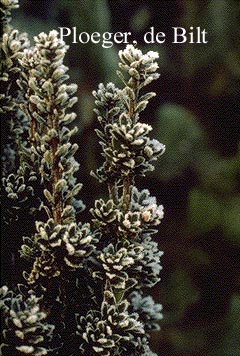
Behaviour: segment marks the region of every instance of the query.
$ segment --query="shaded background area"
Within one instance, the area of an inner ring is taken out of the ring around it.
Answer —
[[[162,280],[152,291],[155,300],[163,304],[164,317],[160,331],[152,334],[152,349],[160,356],[240,356],[240,297],[239,293],[240,287],[240,158],[239,149],[240,127],[240,59],[239,2],[231,0],[190,0],[173,1],[143,0],[136,1],[76,0],[19,0],[20,9],[13,13],[13,26],[29,33],[30,38],[42,31],[48,31],[59,26],[77,27],[78,32],[131,32],[143,51],[154,50],[159,52],[160,79],[151,85],[151,90],[156,91],[157,95],[143,114],[141,119],[154,127],[152,135],[166,145],[166,152],[157,163],[155,171],[137,182],[139,187],[149,189],[165,207],[165,216],[157,236],[160,248],[164,250]],[[118,62],[117,53],[122,47],[102,48],[100,44],[71,44],[70,39],[65,41],[70,45],[66,60],[69,67],[71,80],[79,85],[78,95],[79,101],[75,108],[78,113],[79,134],[74,138],[80,147],[76,158],[80,163],[79,180],[83,183],[82,198],[87,208],[79,219],[90,220],[89,209],[97,198],[106,196],[106,188],[89,176],[90,170],[95,170],[101,161],[100,148],[94,130],[97,126],[97,120],[93,112],[94,102],[91,92],[96,89],[99,82],[113,81],[120,85],[115,74]],[[189,30],[189,26],[205,28],[208,33],[208,44],[171,44],[172,26],[181,26]],[[164,44],[144,44],[143,35],[152,25],[157,32],[164,31],[168,40]]]

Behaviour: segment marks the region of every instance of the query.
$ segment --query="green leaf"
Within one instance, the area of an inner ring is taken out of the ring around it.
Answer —
[[[157,164],[156,176],[164,180],[169,180],[182,174],[190,166],[195,166],[199,153],[206,145],[204,135],[197,122],[196,116],[188,110],[183,107],[183,106],[175,104],[164,104],[159,108],[157,115],[156,136],[166,147],[166,151]]]
[[[189,196],[188,213],[188,226],[189,232],[196,235],[200,235],[208,232],[216,228],[221,226],[222,218],[222,205],[220,200],[210,193],[201,190],[196,188],[191,191]]]

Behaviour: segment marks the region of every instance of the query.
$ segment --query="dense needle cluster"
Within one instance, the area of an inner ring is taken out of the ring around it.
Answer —
[[[0,80],[7,85],[1,86],[1,110],[8,132],[2,155],[2,202],[9,208],[4,210],[4,221],[22,242],[20,254],[24,262],[22,284],[1,288],[1,305],[3,320],[3,343],[1,347],[1,355],[56,355],[149,356],[154,355],[149,346],[149,330],[159,329],[159,321],[162,317],[160,304],[155,303],[151,297],[145,294],[147,289],[155,285],[159,280],[161,250],[152,238],[163,217],[163,209],[147,189],[139,190],[135,184],[136,176],[142,176],[154,169],[153,163],[165,150],[164,145],[148,136],[153,127],[140,121],[140,116],[155,93],[142,93],[143,88],[159,77],[156,52],[143,53],[131,44],[119,52],[120,61],[118,75],[124,84],[120,90],[112,83],[105,85],[101,84],[93,94],[96,100],[96,112],[100,127],[96,130],[102,147],[103,165],[93,175],[102,183],[106,184],[109,198],[96,200],[94,208],[90,209],[93,218],[91,222],[80,222],[78,213],[85,207],[78,197],[82,185],[76,181],[79,165],[73,157],[79,146],[70,140],[78,131],[72,124],[77,115],[71,109],[78,99],[74,96],[78,87],[74,84],[68,84],[68,68],[63,64],[67,46],[59,38],[56,31],[34,37],[34,46],[30,47],[26,35],[21,35],[9,25],[11,9],[17,7],[17,0],[1,0],[1,15],[4,24],[1,36],[2,74]],[[31,218],[27,227],[21,209]]]

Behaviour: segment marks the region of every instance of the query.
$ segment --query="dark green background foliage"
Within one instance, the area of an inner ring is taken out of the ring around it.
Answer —
[[[148,187],[150,191],[165,208],[165,216],[157,236],[160,248],[165,252],[162,259],[163,269],[161,274],[162,280],[153,290],[154,298],[162,304],[164,317],[160,331],[152,335],[152,348],[160,356],[236,356],[240,354],[239,334],[240,296],[239,254],[240,250],[240,188],[239,184],[240,170],[239,147],[240,125],[239,119],[240,105],[240,49],[238,20],[239,16],[239,2],[230,0],[196,1],[156,1],[55,0],[43,1],[19,0],[20,8],[11,22],[14,27],[29,33],[29,38],[43,31],[47,32],[59,26],[77,27],[79,32],[131,31],[140,48],[158,51],[161,77],[150,86],[158,95],[152,100],[146,113],[145,121],[154,127],[154,136],[166,145],[166,152],[158,161],[156,169],[146,178],[138,181],[138,186]],[[67,54],[67,64],[70,68],[71,81],[79,85],[78,93],[79,101],[75,108],[78,113],[79,134],[74,137],[80,148],[75,158],[80,162],[79,181],[83,182],[82,198],[87,207],[82,216],[90,220],[89,209],[94,205],[94,201],[107,193],[89,173],[100,165],[99,145],[94,130],[97,126],[96,116],[93,112],[94,99],[91,93],[99,83],[115,79],[115,70],[117,63],[117,51],[123,47],[103,48],[99,45],[70,44],[70,48]],[[187,29],[191,26],[200,26],[208,32],[208,44],[159,44],[146,45],[143,41],[143,35],[152,26],[170,36],[171,26],[181,26]]]

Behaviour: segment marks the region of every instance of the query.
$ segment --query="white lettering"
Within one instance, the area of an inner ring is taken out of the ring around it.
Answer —
[[[185,36],[186,32],[186,30],[184,28],[180,27],[173,27],[174,31],[174,39],[173,43],[183,43],[187,41],[187,37]],[[181,37],[180,38],[180,39],[177,38]]]

